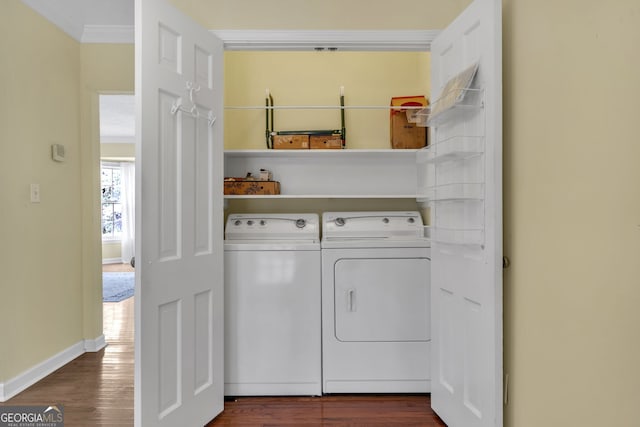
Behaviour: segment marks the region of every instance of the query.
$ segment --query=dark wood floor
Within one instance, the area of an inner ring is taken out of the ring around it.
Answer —
[[[133,426],[134,326],[134,298],[129,298],[120,303],[104,303],[104,334],[109,346],[99,352],[84,354],[31,387],[1,405],[39,405],[60,404],[64,406],[65,426]],[[406,427],[416,426],[427,427],[446,426],[431,410],[428,395],[363,395],[286,398],[261,397],[241,398],[225,402],[225,411],[207,426],[250,426],[254,427],[299,426],[363,427],[367,426]],[[117,265],[110,268],[111,272],[127,267]]]
[[[318,397],[242,397],[225,403],[225,411],[206,427],[233,426],[269,427],[284,426],[309,427],[315,426],[332,427],[438,427],[447,426],[430,410],[429,395],[334,395]]]

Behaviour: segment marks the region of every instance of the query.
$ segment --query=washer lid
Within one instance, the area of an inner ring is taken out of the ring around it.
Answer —
[[[225,230],[225,240],[284,240],[315,241],[319,241],[319,218],[317,214],[230,214],[227,219]]]
[[[367,239],[381,238],[385,239],[402,238],[422,238],[424,234],[424,227],[420,213],[416,211],[382,211],[380,212],[327,212],[323,214],[323,240],[346,239],[360,238]]]

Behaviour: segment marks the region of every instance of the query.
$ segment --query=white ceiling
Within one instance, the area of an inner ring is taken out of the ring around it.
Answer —
[[[103,94],[99,96],[100,136],[100,141],[111,143],[135,143],[135,116],[134,95],[117,95]]]
[[[56,25],[72,37],[80,42],[95,43],[105,42],[114,43],[133,43],[134,37],[134,0],[21,0],[27,5]]]

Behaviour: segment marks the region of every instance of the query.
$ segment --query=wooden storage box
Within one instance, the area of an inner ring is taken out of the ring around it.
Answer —
[[[237,180],[229,181],[225,179],[224,184],[224,195],[280,195],[280,183],[277,181],[255,181]]]
[[[310,135],[310,149],[342,149],[342,140],[340,135]]]
[[[309,149],[309,135],[303,135],[294,134],[292,135],[273,135],[273,149]]]
[[[419,126],[415,123],[410,123],[408,117],[406,109],[391,109],[390,116],[390,135],[392,149],[417,149],[426,146],[428,141],[428,128]],[[391,101],[391,106],[397,107],[406,106],[417,107],[421,106],[425,107],[429,104],[424,96],[416,96],[414,97],[394,97]]]

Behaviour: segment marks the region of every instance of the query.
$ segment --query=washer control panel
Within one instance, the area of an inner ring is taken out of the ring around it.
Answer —
[[[230,214],[227,219],[225,229],[225,240],[286,240],[290,239],[301,240],[308,240],[319,241],[319,218],[317,214]]]

